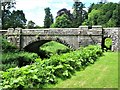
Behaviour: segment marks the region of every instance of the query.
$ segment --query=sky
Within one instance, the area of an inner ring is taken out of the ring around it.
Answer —
[[[16,6],[15,4],[16,10],[23,10],[23,11],[25,14],[25,16],[27,20],[28,21],[33,20],[31,21],[35,22],[36,25],[43,26],[44,24],[43,20],[44,22],[45,13],[44,9],[47,7],[49,7],[51,10],[51,12],[54,18],[56,17],[57,13],[57,11],[63,8],[67,8],[66,9],[71,11],[72,13],[72,8],[74,1],[75,0],[16,0]],[[87,8],[89,7],[91,3],[96,3],[100,1],[101,0],[80,0]],[[106,1],[113,2],[117,2],[120,0],[108,0]]]

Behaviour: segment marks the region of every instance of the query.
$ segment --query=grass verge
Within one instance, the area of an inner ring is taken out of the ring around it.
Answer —
[[[57,84],[46,87],[49,88],[118,88],[118,53],[116,52],[107,52],[103,54],[105,55],[101,57],[92,65],[88,66],[85,70],[77,72],[76,72],[74,76],[71,76],[73,77],[64,81],[60,80]]]

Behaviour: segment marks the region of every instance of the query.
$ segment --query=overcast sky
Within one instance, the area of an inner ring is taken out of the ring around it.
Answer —
[[[52,15],[54,16],[52,17],[56,17],[56,15],[57,11],[63,8],[65,8],[72,11],[72,7],[74,2],[73,0],[16,0],[16,4],[15,6],[17,10],[23,10],[23,11],[25,14],[25,16],[28,21],[31,20],[37,24],[37,25],[42,26],[43,26],[44,22],[43,24],[45,13],[44,9],[47,7],[50,7]],[[86,7],[89,7],[90,4],[94,2],[95,3],[96,3],[101,0],[81,0],[79,1],[83,2],[83,5],[84,3]],[[106,1],[113,2],[117,2],[120,0],[108,0]]]

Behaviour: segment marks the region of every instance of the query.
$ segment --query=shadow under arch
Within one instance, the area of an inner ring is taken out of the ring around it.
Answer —
[[[26,50],[25,51],[37,53],[39,52],[39,47],[46,43],[52,41],[50,40],[41,40],[39,41],[35,41],[31,43],[30,43],[22,49]]]
[[[37,40],[33,42],[30,43],[23,48],[25,51],[30,52],[39,53],[39,47],[48,42],[53,41],[60,43],[74,50],[65,40],[62,40],[58,38],[54,40]]]

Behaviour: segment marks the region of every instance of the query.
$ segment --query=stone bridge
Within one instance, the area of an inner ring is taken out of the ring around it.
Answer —
[[[81,26],[78,28],[56,28],[38,29],[27,29],[15,28],[17,29],[10,28],[6,31],[0,32],[6,36],[9,42],[11,42],[17,46],[18,48],[27,50],[28,51],[33,52],[37,52],[39,51],[39,47],[44,44],[50,41],[56,41],[65,45],[73,49],[77,49],[82,46],[86,46],[92,44],[98,44],[103,46],[104,44],[104,39],[108,37],[112,39],[112,49],[113,51],[117,51],[118,49],[118,29],[120,28],[102,28],[102,26],[92,26],[92,28],[90,28],[87,26]]]

